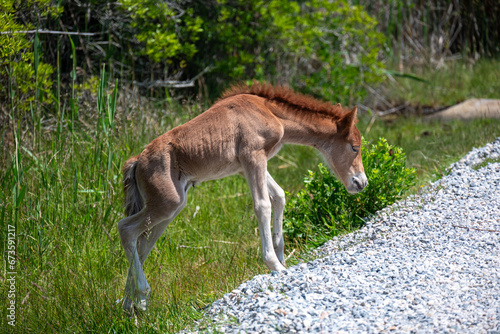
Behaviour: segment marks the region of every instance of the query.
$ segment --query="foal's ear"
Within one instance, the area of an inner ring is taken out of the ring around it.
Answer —
[[[339,126],[338,128],[341,133],[345,135],[349,134],[350,130],[355,123],[357,114],[357,106],[354,106],[354,107],[350,112],[346,113],[343,117],[339,122]]]

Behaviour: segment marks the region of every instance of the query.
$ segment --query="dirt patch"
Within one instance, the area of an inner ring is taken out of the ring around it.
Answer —
[[[500,100],[492,99],[470,99],[463,102],[443,110],[427,116],[427,118],[432,119],[461,119],[463,120],[481,118],[493,118],[500,119]]]

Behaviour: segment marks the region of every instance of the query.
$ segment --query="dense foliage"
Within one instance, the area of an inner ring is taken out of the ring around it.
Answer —
[[[185,0],[127,0],[116,2],[105,0],[70,0],[62,2],[47,0],[5,0],[0,3],[0,84],[7,88],[0,93],[1,120],[6,120],[9,113],[15,109],[22,115],[28,114],[33,100],[43,106],[70,95],[66,83],[74,81],[81,84],[94,79],[105,62],[112,77],[119,78],[121,84],[139,88],[142,94],[168,99],[179,92],[171,89],[179,86],[195,88],[181,91],[183,96],[200,94],[213,99],[233,81],[255,79],[290,85],[297,89],[334,102],[352,103],[363,98],[368,87],[383,79],[382,52],[389,60],[398,60],[400,70],[404,62],[427,61],[438,64],[454,53],[476,56],[498,54],[499,18],[497,0],[450,2],[445,0],[416,2],[406,0],[384,1],[312,0],[308,1],[216,0],[189,1]],[[26,30],[40,29],[38,36]],[[86,34],[68,35],[64,32]],[[385,36],[391,37],[386,45]]]
[[[264,2],[255,0],[249,1],[220,1],[207,12],[218,13],[215,19],[210,16],[203,16],[205,28],[201,40],[206,42],[199,50],[210,50],[201,54],[197,61],[214,66],[212,80],[216,81],[215,87],[236,80],[256,79],[288,84],[306,92],[334,101],[349,102],[363,97],[366,91],[362,84],[371,84],[381,81],[383,64],[378,59],[383,41],[383,36],[375,30],[377,22],[366,13],[361,6],[351,6],[348,1],[336,1],[316,0],[305,2],[300,2],[277,0]]]
[[[388,144],[385,139],[381,138],[376,144],[372,145],[363,144],[362,151],[363,163],[368,180],[368,185],[360,194],[350,195],[340,181],[328,171],[327,167],[320,163],[318,172],[309,171],[304,183],[306,188],[302,190],[287,203],[285,217],[284,230],[289,239],[294,239],[299,243],[316,246],[343,232],[349,232],[362,226],[366,217],[385,207],[394,203],[404,195],[415,183],[416,174],[414,168],[408,168],[406,164],[406,157],[400,148]]]
[[[9,0],[2,3],[2,67],[1,80],[4,85],[20,80],[19,89],[28,94],[24,97],[14,93],[1,95],[4,114],[11,110],[13,102],[24,102],[16,105],[23,115],[29,110],[29,99],[40,91],[59,90],[65,91],[64,84],[76,79],[79,84],[92,78],[105,63],[113,77],[119,78],[121,83],[138,87],[145,93],[157,97],[169,96],[168,89],[197,76],[196,84],[212,98],[234,81],[255,79],[290,85],[298,89],[335,102],[350,103],[365,96],[365,85],[380,82],[383,66],[379,58],[384,39],[376,29],[377,23],[361,6],[353,6],[346,0],[332,2],[327,0],[297,1],[226,0],[193,2],[181,1],[124,0],[120,3],[100,0],[53,2],[46,0],[34,0],[26,2]],[[19,32],[37,28],[41,30],[39,34]],[[65,35],[65,31],[87,35]]]

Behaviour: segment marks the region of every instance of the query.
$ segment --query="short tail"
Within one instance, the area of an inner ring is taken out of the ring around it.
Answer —
[[[125,210],[127,217],[135,214],[142,210],[143,206],[143,200],[139,191],[135,177],[135,173],[138,160],[138,155],[127,160],[123,168],[123,181],[125,197]]]

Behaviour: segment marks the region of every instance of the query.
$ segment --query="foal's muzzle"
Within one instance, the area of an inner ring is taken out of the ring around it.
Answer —
[[[359,192],[363,190],[366,186],[368,183],[365,173],[359,173],[357,174],[351,178],[349,188],[348,186],[347,190],[350,194],[354,194]]]

